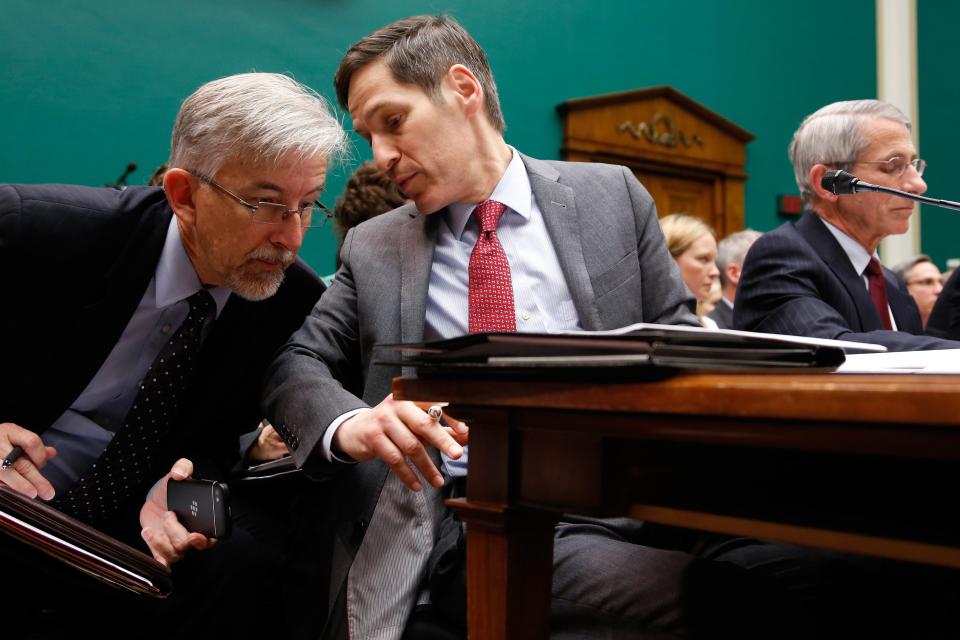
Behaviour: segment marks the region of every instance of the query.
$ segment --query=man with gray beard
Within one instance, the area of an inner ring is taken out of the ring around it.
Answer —
[[[186,530],[166,505],[166,480],[191,476],[222,480],[237,458],[237,435],[253,430],[262,417],[257,404],[262,374],[272,355],[302,322],[324,289],[316,274],[296,257],[307,229],[324,223],[328,210],[319,202],[329,165],[346,146],[343,130],[319,94],[283,75],[251,72],[206,83],[183,103],[174,126],[169,167],[161,188],[98,189],[64,185],[0,185],[0,273],[4,274],[5,313],[0,321],[0,389],[0,457],[19,447],[25,452],[11,467],[0,470],[0,484],[50,505],[151,554],[164,565],[174,565],[175,596],[166,601],[131,601],[72,571],[44,565],[11,540],[0,538],[0,559],[6,568],[23,556],[14,593],[0,592],[0,608],[12,611],[33,632],[40,612],[60,609],[71,629],[78,619],[96,620],[98,636],[128,636],[134,632],[121,621],[135,612],[139,635],[173,636],[181,633],[252,637],[256,626],[235,613],[257,605],[277,556],[260,520],[235,502],[233,537],[219,542]],[[206,607],[198,595],[210,594],[213,607]]]

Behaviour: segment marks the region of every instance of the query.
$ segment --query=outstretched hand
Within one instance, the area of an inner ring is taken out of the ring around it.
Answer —
[[[469,432],[465,424],[448,416],[445,419],[446,427],[433,418],[422,408],[432,404],[441,405],[445,403],[418,403],[394,400],[392,394],[371,410],[362,412],[343,422],[334,434],[333,447],[358,461],[378,458],[384,461],[401,479],[408,488],[415,491],[421,490],[422,486],[416,474],[408,463],[408,459],[433,486],[441,487],[444,482],[440,472],[433,463],[425,447],[435,447],[453,459],[459,459],[463,453],[463,446],[467,444]]]

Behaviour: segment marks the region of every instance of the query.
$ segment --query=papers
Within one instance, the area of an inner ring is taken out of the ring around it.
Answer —
[[[837,373],[885,373],[952,374],[960,374],[960,349],[935,350],[904,352],[895,352],[875,354],[857,354],[848,356],[846,362],[838,368]]]
[[[680,334],[686,333],[693,335],[705,333],[736,336],[805,345],[835,347],[842,349],[847,352],[853,351],[874,352],[887,352],[887,347],[877,344],[780,334],[776,334],[724,329],[711,329],[707,328],[681,325],[669,325],[650,323],[638,323],[615,329],[602,331],[564,331],[557,334],[572,335],[627,335],[634,332],[643,331],[659,331]]]

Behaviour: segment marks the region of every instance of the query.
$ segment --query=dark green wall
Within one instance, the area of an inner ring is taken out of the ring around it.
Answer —
[[[775,194],[796,192],[784,149],[801,118],[829,101],[876,95],[874,0],[809,0],[801,4],[664,0],[466,1],[281,0],[183,1],[100,0],[84,3],[55,0],[4,0],[0,28],[0,110],[4,124],[0,158],[0,182],[68,182],[96,185],[114,180],[131,159],[141,166],[130,183],[142,183],[167,154],[169,131],[180,101],[205,81],[228,74],[252,70],[285,72],[329,95],[338,58],[357,38],[404,15],[444,11],[457,16],[487,50],[499,85],[508,125],[507,140],[528,154],[546,158],[558,158],[562,130],[554,106],[570,98],[663,84],[670,84],[758,136],[748,147],[747,224],[764,231],[776,226]],[[320,273],[333,270],[334,240],[327,229],[310,234],[303,254]],[[325,199],[332,202],[351,166],[370,154],[361,141],[348,165],[336,168]],[[950,20],[938,25],[945,40]],[[934,225],[924,218],[925,240]],[[921,14],[924,25],[935,20]]]
[[[960,86],[957,81],[957,61],[960,56],[960,42],[957,37],[956,26],[960,20],[960,5],[952,2],[936,1],[918,2],[918,75],[920,154],[930,163],[924,177],[928,184],[927,196],[960,201],[960,151],[957,132],[957,111],[960,104]],[[921,216],[921,249],[932,257],[942,270],[948,258],[960,258],[960,213],[923,205]]]

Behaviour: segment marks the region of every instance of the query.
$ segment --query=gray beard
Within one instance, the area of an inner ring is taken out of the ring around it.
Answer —
[[[295,259],[295,253],[288,251],[271,249],[264,247],[253,251],[247,257],[248,261],[260,259],[278,261],[284,263],[284,268],[276,271],[247,271],[242,267],[229,273],[225,278],[223,286],[235,293],[246,300],[255,302],[264,300],[275,295],[285,277],[285,272]]]
[[[232,272],[225,278],[224,287],[246,300],[254,302],[262,301],[275,295],[284,279],[285,270],[263,272],[257,275],[236,271]]]

